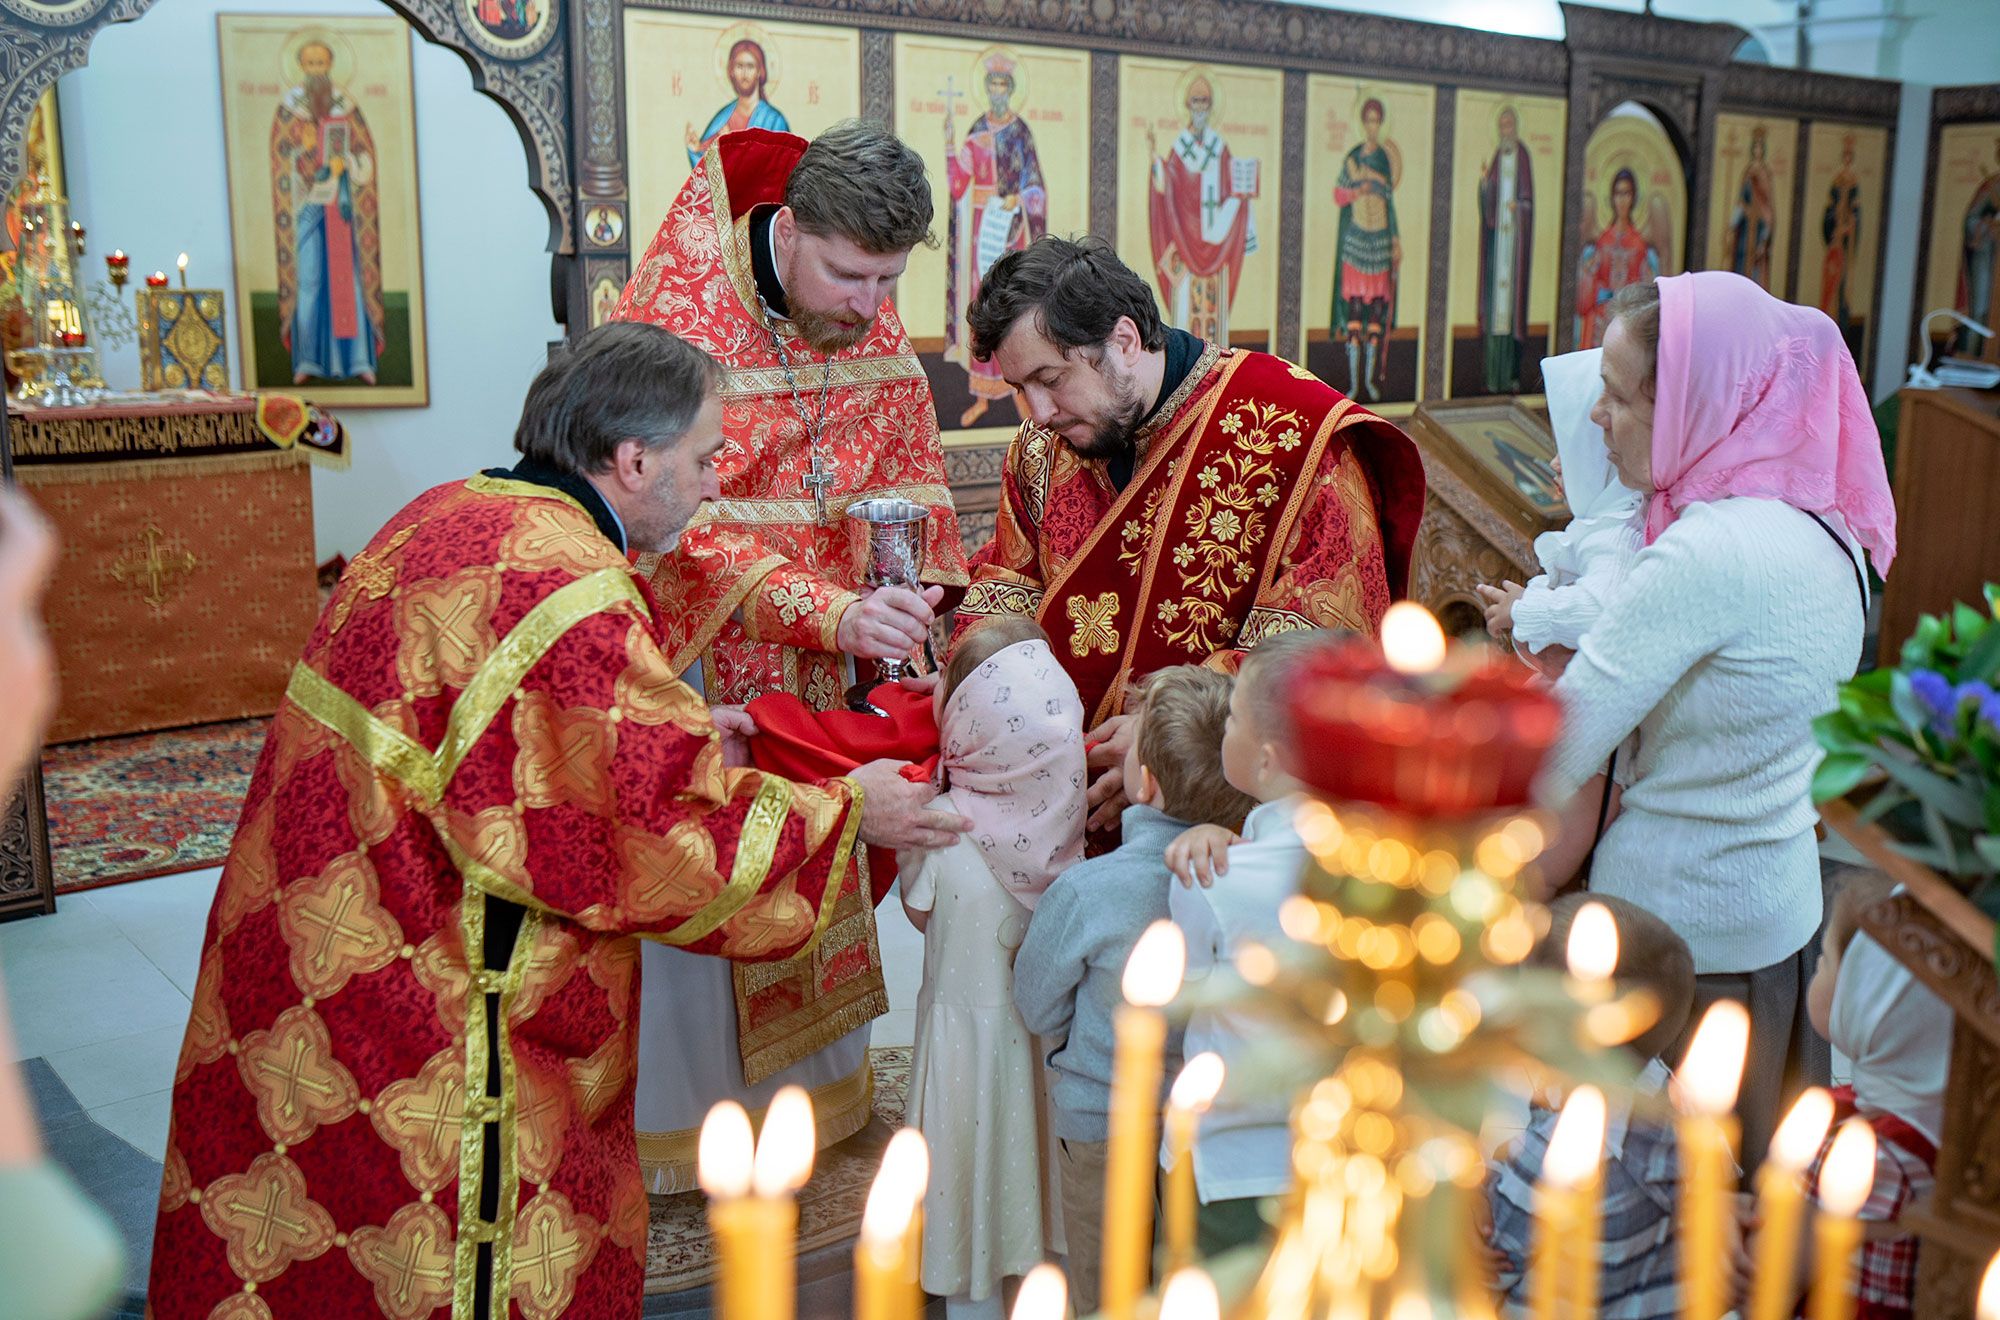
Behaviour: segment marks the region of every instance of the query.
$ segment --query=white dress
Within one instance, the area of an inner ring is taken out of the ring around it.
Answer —
[[[902,856],[901,876],[909,906],[928,911],[923,985],[917,1003],[908,1122],[922,1130],[931,1154],[921,1278],[927,1293],[981,1300],[996,1292],[1003,1277],[1026,1274],[1054,1246],[1052,1225],[1045,1231],[1044,1147],[1039,1047],[1012,1003],[1012,961],[1028,927],[1029,911],[996,881],[976,844],[964,838],[948,850]],[[947,793],[935,809],[958,811]]]

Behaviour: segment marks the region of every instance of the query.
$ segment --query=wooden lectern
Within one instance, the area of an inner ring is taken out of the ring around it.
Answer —
[[[1919,614],[1944,614],[1959,600],[1983,609],[1982,585],[2000,579],[2000,390],[1980,391],[1947,388],[1902,390],[1893,485],[1897,510],[1898,552],[1884,586],[1878,664],[1894,665],[1904,639],[1914,632]]]

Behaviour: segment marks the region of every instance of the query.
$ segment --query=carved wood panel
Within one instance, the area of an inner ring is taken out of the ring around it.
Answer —
[[[1483,626],[1483,607],[1474,589],[1479,584],[1520,578],[1525,568],[1506,554],[1433,490],[1426,491],[1425,509],[1412,554],[1409,597],[1433,612],[1451,635],[1472,631]]]

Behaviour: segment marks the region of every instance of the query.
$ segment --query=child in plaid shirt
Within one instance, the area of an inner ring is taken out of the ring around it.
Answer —
[[[1679,1171],[1672,1125],[1640,1119],[1614,1101],[1608,1115],[1603,1173],[1600,1316],[1605,1320],[1674,1320],[1680,1313],[1675,1223]],[[1530,959],[1531,965],[1564,968],[1570,928],[1579,909],[1592,901],[1610,910],[1619,931],[1619,960],[1615,975],[1621,985],[1649,990],[1662,1006],[1659,1022],[1627,1046],[1647,1062],[1637,1088],[1648,1095],[1664,1091],[1670,1072],[1659,1056],[1679,1037],[1693,1008],[1695,964],[1686,943],[1660,919],[1630,903],[1607,895],[1581,892],[1560,897],[1550,906],[1551,928]],[[1531,1103],[1527,1128],[1493,1163],[1488,1177],[1485,1236],[1504,1315],[1527,1315],[1529,1258],[1535,1187],[1557,1117],[1556,1109],[1537,1100]]]
[[[1860,928],[1860,912],[1892,891],[1883,877],[1851,880],[1836,896],[1824,933],[1818,969],[1807,990],[1807,1010],[1813,1025],[1851,1065],[1850,1082],[1835,1089],[1836,1122],[1857,1114],[1871,1124],[1876,1138],[1875,1176],[1870,1198],[1859,1212],[1867,1230],[1856,1277],[1857,1320],[1908,1320],[1913,1314],[1918,1238],[1898,1224],[1903,1211],[1931,1194],[1953,1025],[1952,1010]],[[1808,1186],[1815,1186],[1832,1139],[1831,1132],[1808,1173]]]

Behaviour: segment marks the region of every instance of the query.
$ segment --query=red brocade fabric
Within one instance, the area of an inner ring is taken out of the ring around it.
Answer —
[[[850,784],[793,784],[748,768],[730,769],[703,702],[668,667],[654,603],[643,581],[576,503],[543,488],[482,477],[430,490],[396,516],[343,573],[273,721],[213,905],[175,1086],[149,1287],[149,1314],[160,1320],[467,1316],[484,1284],[495,1320],[610,1320],[640,1311],[649,1212],[635,1147],[633,1105],[641,934],[699,952],[747,960],[789,959],[811,944],[850,874],[857,817]]]
[[[839,777],[871,761],[886,759],[911,762],[903,777],[922,783],[932,778],[939,758],[939,732],[932,698],[897,685],[882,685],[871,694],[871,702],[888,716],[846,711],[816,711],[789,694],[771,694],[750,702],[746,708],[759,727],[749,744],[753,763],[759,770],[804,782]],[[872,901],[880,904],[896,877],[895,854],[891,850],[868,848]]]

